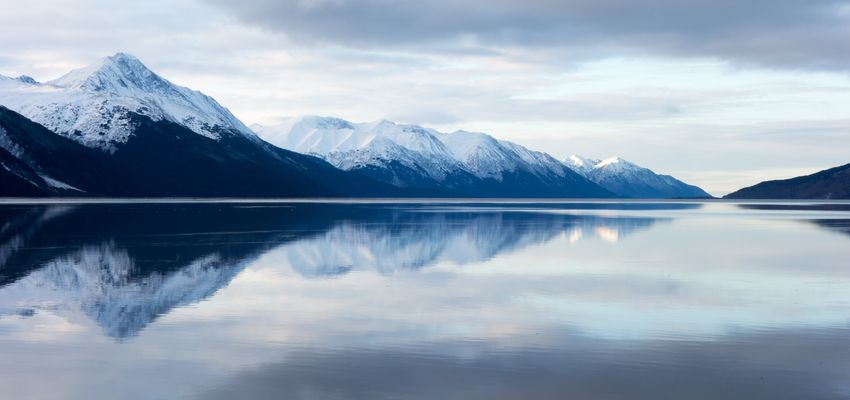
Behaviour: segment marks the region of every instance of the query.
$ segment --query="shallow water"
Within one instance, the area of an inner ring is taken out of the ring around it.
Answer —
[[[330,399],[433,398],[484,399],[850,399],[850,203],[606,202],[353,202],[229,202],[175,203],[93,204],[0,204],[0,378],[5,398],[74,399],[214,399],[247,398]]]

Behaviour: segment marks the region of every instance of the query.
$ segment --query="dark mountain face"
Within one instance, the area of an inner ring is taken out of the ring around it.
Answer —
[[[493,179],[486,179],[479,183],[475,191],[483,197],[510,197],[514,196],[519,197],[557,198],[562,197],[595,198],[608,198],[615,197],[614,194],[594,183],[580,176],[565,166],[564,177],[552,176],[542,177],[528,171],[519,170],[505,173],[500,181]]]
[[[22,161],[5,149],[0,148],[0,194],[5,194],[11,196],[42,196],[47,194],[46,183],[38,174]]]
[[[107,168],[107,157],[99,151],[87,148],[71,140],[56,134],[20,115],[0,105],[0,156],[9,174],[27,183],[27,187],[3,185],[0,189],[0,196],[54,195],[68,193],[85,194],[70,188],[78,185],[85,186],[99,175],[98,170]]]
[[[712,196],[697,186],[687,184],[676,179],[668,175],[656,175],[650,183],[624,176],[611,176],[597,182],[602,186],[622,196],[632,198],[711,198]],[[657,182],[661,182],[661,184],[653,184]]]
[[[408,195],[419,197],[481,197],[465,195],[476,178],[467,173],[459,171],[447,177],[445,181],[439,182],[416,170],[397,161],[393,160],[382,166],[366,165],[350,170],[364,175],[375,181],[384,183],[403,188]]]
[[[850,199],[850,164],[826,170],[810,175],[789,179],[763,182],[751,187],[745,188],[724,197],[731,199]]]
[[[0,159],[7,167],[0,175],[0,196],[68,195],[83,196],[211,196],[234,197],[240,196],[261,197],[356,196],[361,197],[398,195],[395,188],[375,182],[358,173],[341,171],[320,159],[284,150],[240,134],[223,132],[219,141],[201,136],[178,124],[166,121],[154,121],[145,116],[133,115],[131,121],[136,127],[130,140],[111,153],[86,147],[74,141],[58,135],[10,110],[0,107],[0,125],[5,131]]]
[[[435,196],[485,198],[612,198],[614,194],[565,167],[563,176],[552,175],[548,176],[541,176],[525,170],[517,170],[504,173],[501,180],[480,178],[462,170],[458,170],[446,176],[444,180],[438,181],[421,172],[413,169],[393,159],[382,166],[366,165],[351,170],[363,174],[376,181],[403,186],[409,192],[417,196],[430,197]]]

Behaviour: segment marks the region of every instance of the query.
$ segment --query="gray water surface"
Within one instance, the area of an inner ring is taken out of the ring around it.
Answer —
[[[0,204],[0,378],[4,398],[25,399],[784,399],[850,399],[850,203],[784,202],[375,202],[172,202],[161,203],[47,204]]]

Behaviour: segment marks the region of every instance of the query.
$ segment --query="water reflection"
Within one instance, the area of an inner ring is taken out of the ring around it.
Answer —
[[[383,274],[391,274],[399,270],[420,268],[445,261],[460,265],[485,261],[500,254],[547,242],[558,236],[568,235],[573,243],[582,240],[599,239],[613,243],[641,229],[647,228],[660,220],[656,218],[612,218],[550,214],[545,212],[525,210],[516,212],[496,209],[488,211],[482,210],[473,212],[405,210],[394,210],[387,218],[339,222],[325,232],[286,245],[277,250],[286,253],[289,264],[304,276],[315,277],[338,275],[355,270],[373,270]]]
[[[722,203],[308,204],[157,204],[0,207],[0,380],[9,398],[235,398],[352,399],[397,398],[788,399],[846,399],[850,393],[850,264],[850,239],[840,227],[850,220],[850,209],[793,209]]]
[[[655,222],[656,218],[621,218],[549,213],[551,206],[507,208],[503,205],[477,205],[471,208],[320,204],[280,205],[249,205],[213,204],[187,205],[138,204],[134,205],[105,205],[6,207],[0,249],[0,314],[32,315],[40,309],[78,309],[97,322],[108,336],[119,338],[135,335],[149,323],[174,308],[203,300],[228,284],[243,268],[262,254],[279,246],[295,270],[307,278],[339,275],[358,269],[390,274],[398,270],[421,268],[443,260],[461,264],[488,260],[498,254],[545,242],[559,235],[569,235],[571,242],[595,237],[612,243]],[[654,209],[682,209],[682,204],[642,206]]]
[[[735,204],[738,208],[746,210],[755,210],[766,211],[776,213],[790,213],[788,212],[801,213],[797,217],[805,222],[812,223],[829,230],[850,235],[850,219],[845,218],[850,211],[850,203],[843,201],[839,201],[815,203],[802,201],[797,202],[763,203],[745,203]],[[828,213],[833,215],[824,215]]]
[[[215,399],[249,398],[254,399],[364,399],[385,398],[426,399],[603,399],[607,400],[706,399],[845,399],[848,393],[847,379],[850,375],[850,339],[845,330],[741,333],[722,338],[709,346],[702,342],[687,340],[658,340],[641,343],[617,343],[559,331],[543,349],[541,345],[508,351],[473,342],[458,346],[456,354],[446,352],[446,343],[418,349],[389,348],[379,352],[350,349],[332,353],[304,352],[287,355],[285,362],[264,365],[260,368],[244,372],[203,393],[202,398]],[[461,352],[473,352],[475,356],[462,356]]]

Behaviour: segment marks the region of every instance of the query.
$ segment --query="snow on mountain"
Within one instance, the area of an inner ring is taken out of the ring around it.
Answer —
[[[427,215],[427,223],[401,219],[392,223],[371,223],[367,224],[344,222],[322,234],[285,244],[271,251],[275,260],[285,261],[302,276],[315,277],[339,275],[356,270],[370,270],[387,276],[405,270],[416,270],[442,262],[461,266],[469,263],[486,261],[498,255],[545,243],[560,237],[567,237],[570,242],[598,239],[607,242],[616,242],[641,229],[648,228],[658,220],[642,218],[614,218],[528,213],[510,213],[492,212],[470,213],[433,212]]]
[[[658,175],[651,170],[640,166],[616,156],[601,161],[573,155],[564,160],[564,164],[588,179],[613,192],[622,196],[638,198],[672,198],[695,197],[712,197],[707,193],[698,187],[687,184],[669,175]]]
[[[442,185],[450,185],[446,178],[453,178],[467,183],[456,183],[456,187],[487,181],[492,187],[510,177],[513,181],[506,185],[503,192],[508,194],[508,187],[545,188],[537,192],[565,193],[572,187],[601,195],[606,193],[566,168],[556,159],[545,153],[533,151],[514,143],[498,140],[484,133],[460,131],[445,133],[415,125],[399,124],[385,120],[368,123],[354,123],[337,118],[308,116],[290,119],[278,125],[269,127],[253,126],[263,140],[288,150],[319,156],[341,169],[392,170],[397,163],[407,169],[403,172],[383,173],[378,179],[391,175],[390,183],[410,187],[417,176],[424,176]]]
[[[306,116],[308,117],[289,119],[278,125],[270,127],[255,126],[257,133],[265,140],[279,147],[301,153],[319,156],[339,168],[347,170],[368,166],[384,167],[395,161],[436,181],[442,181],[455,170],[459,169],[459,162],[453,158],[451,152],[438,138],[439,132],[412,125],[404,125],[385,120],[368,123],[354,123],[337,118],[328,117]]]
[[[427,224],[401,219],[392,224],[380,223],[372,224],[342,223],[323,234],[297,241],[274,250],[277,254],[287,259],[289,264],[302,275],[314,277],[343,274],[353,270],[371,270],[387,275],[408,269],[419,269],[440,261],[447,261],[458,265],[490,259],[497,254],[550,240],[562,232],[569,223],[562,218],[546,216],[538,218],[524,215],[520,218],[500,213],[483,213],[474,215],[445,213],[428,214]],[[539,220],[539,224],[527,225],[522,218]]]
[[[16,78],[0,77],[0,104],[20,113],[54,131],[90,147],[112,150],[129,140],[134,130],[132,113],[148,116],[155,121],[166,120],[180,124],[201,135],[217,140],[224,134],[240,134],[254,138],[254,133],[216,101],[203,93],[175,85],[151,71],[135,57],[122,53],[117,53],[85,68],[74,70],[55,80],[41,83],[27,76]]]
[[[545,175],[552,174],[563,177],[565,171],[560,163],[554,158],[545,153],[530,150],[524,147],[511,142],[498,140],[484,133],[458,131],[450,134],[442,134],[440,138],[450,150],[453,156],[463,164],[465,168],[477,176],[483,178],[502,179],[505,172],[514,171],[524,168],[537,175]]]
[[[121,338],[134,335],[160,316],[179,306],[195,303],[210,296],[227,284],[243,269],[249,260],[232,263],[224,261],[215,253],[187,263],[171,272],[155,272],[141,279],[132,279],[131,274],[136,267],[134,260],[125,250],[119,249],[112,243],[108,242],[98,246],[88,246],[68,255],[49,261],[46,265],[23,278],[0,289],[0,315],[48,309],[55,311],[74,313],[78,310],[96,322],[109,337]]]
[[[575,155],[571,155],[568,159],[564,160],[565,165],[566,164],[575,171],[585,176],[598,164],[602,161],[598,160],[586,158]]]

